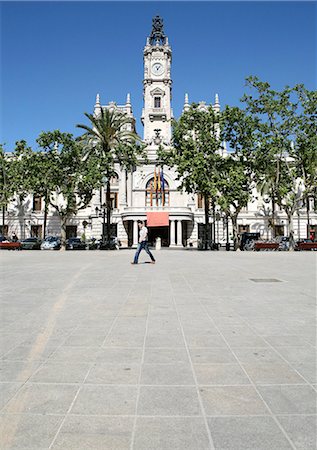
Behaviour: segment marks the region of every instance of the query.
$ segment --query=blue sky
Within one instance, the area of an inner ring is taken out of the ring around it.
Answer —
[[[143,48],[151,29],[152,16],[158,14],[163,17],[165,30],[173,50],[172,74],[173,82],[173,101],[174,116],[179,117],[183,106],[184,93],[188,91],[190,101],[204,100],[208,103],[213,101],[215,93],[219,93],[221,105],[237,105],[245,90],[245,77],[251,74],[271,83],[272,87],[277,89],[303,82],[309,89],[316,89],[316,3],[310,2],[78,2],[2,2],[1,7],[1,64],[2,68],[1,89],[2,104],[0,143],[6,143],[6,150],[11,152],[17,139],[24,139],[36,149],[35,139],[42,130],[59,129],[77,134],[81,132],[74,126],[85,121],[83,113],[92,111],[96,94],[100,93],[102,104],[114,100],[119,104],[125,102],[127,92],[130,92],[138,132],[143,135],[140,119],[142,106]]]

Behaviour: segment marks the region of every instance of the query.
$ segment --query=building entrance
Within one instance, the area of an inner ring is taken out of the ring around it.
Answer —
[[[148,230],[148,240],[149,244],[155,246],[156,238],[159,237],[161,238],[161,243],[162,247],[168,247],[170,242],[169,235],[169,228],[170,227],[167,226],[163,227],[149,227]]]

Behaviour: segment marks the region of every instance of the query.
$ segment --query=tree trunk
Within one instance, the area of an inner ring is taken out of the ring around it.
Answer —
[[[68,218],[68,216],[66,216],[61,218],[61,249],[62,251],[66,250],[66,226]]]
[[[307,197],[306,200],[307,219],[307,232],[306,230],[307,235],[307,239],[310,239],[310,210],[309,197]]]
[[[229,232],[229,216],[227,212],[226,214],[226,251],[230,251]]]
[[[47,191],[44,197],[44,214],[43,235],[43,239],[45,239],[46,235],[47,222],[48,212],[48,205],[49,207],[48,200],[48,196]]]
[[[238,229],[237,220],[238,214],[233,214],[231,217],[233,230],[233,234],[234,250],[235,252],[238,248]]]
[[[106,229],[107,231],[106,235],[107,243],[110,249],[111,228],[110,219],[111,221],[111,203],[110,192],[111,194],[110,187],[110,179],[108,179],[107,183],[106,200],[107,220],[107,225]]]
[[[272,238],[274,239],[276,237],[275,234],[275,210],[276,206],[274,194],[273,193],[272,200]]]
[[[2,235],[6,234],[5,233],[5,205],[2,205]]]
[[[295,246],[294,235],[294,231],[293,214],[291,213],[287,213],[288,222],[289,236],[289,250],[292,251],[293,251]]]
[[[213,246],[216,242],[216,218],[215,207],[215,203],[213,200],[212,213],[213,211],[213,216],[212,233],[212,238]],[[212,248],[215,249],[215,246]]]
[[[204,247],[206,251],[208,249],[209,233],[209,199],[207,195],[204,195],[204,203],[205,221],[205,238]]]

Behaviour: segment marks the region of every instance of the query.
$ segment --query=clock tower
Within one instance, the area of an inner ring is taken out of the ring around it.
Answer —
[[[144,79],[143,83],[144,105],[141,120],[144,127],[144,141],[148,144],[149,150],[155,151],[160,144],[164,145],[169,145],[171,140],[171,121],[173,114],[171,107],[171,90],[172,82],[170,73],[171,67],[172,53],[171,48],[168,43],[168,38],[164,35],[162,18],[155,16],[152,21],[152,30],[150,35],[147,39],[146,45],[144,49]]]

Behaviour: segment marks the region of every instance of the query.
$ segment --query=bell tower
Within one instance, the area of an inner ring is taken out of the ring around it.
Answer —
[[[163,19],[156,15],[152,20],[152,30],[150,35],[147,39],[143,53],[144,67],[144,76],[143,85],[144,105],[141,120],[144,127],[144,140],[153,151],[161,144],[169,145],[171,138],[171,121],[173,114],[171,107],[171,87],[172,89],[171,70],[172,52],[168,42],[168,38],[164,35],[163,26]]]

